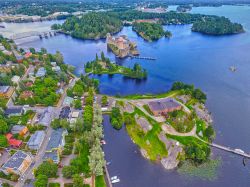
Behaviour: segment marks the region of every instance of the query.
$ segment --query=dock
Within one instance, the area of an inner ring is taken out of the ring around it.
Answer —
[[[199,138],[199,140],[200,140],[210,146],[224,151],[238,155],[243,157],[246,158],[250,159],[250,153],[246,153],[242,150],[240,149],[236,149],[238,148],[234,149],[229,147],[224,146],[214,143],[210,143],[203,140]]]
[[[130,55],[129,57],[131,58],[140,59],[151,60],[155,60],[157,59],[153,57],[149,57],[137,56]]]
[[[106,182],[108,182],[107,186],[108,185],[110,187],[112,187],[112,182],[111,182],[109,173],[107,167],[106,163],[104,167],[106,176]]]

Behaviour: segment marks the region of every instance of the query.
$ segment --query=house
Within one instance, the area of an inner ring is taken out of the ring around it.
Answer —
[[[155,101],[152,101],[148,103],[148,105],[150,109],[155,116],[159,116],[163,114],[163,115],[169,112],[172,112],[176,110],[181,110],[182,107],[175,99],[171,98],[166,98],[168,99],[163,99]]]
[[[46,71],[44,67],[40,67],[42,68],[39,68],[36,74],[36,77],[44,77],[46,75]]]
[[[16,75],[12,77],[11,80],[14,84],[18,84],[20,79],[20,78],[21,77]]]
[[[43,131],[36,131],[30,138],[27,144],[27,145],[29,149],[38,150],[40,148],[45,137],[45,132]]]
[[[22,145],[22,141],[20,140],[18,140],[12,137],[14,136],[10,133],[8,133],[7,135],[6,133],[6,138],[8,142],[9,146],[11,146],[13,148],[18,148]]]
[[[5,115],[9,117],[12,116],[22,116],[20,115],[24,114],[24,108],[22,107],[10,107],[12,108],[7,108],[5,111]]]
[[[78,118],[80,114],[81,113],[77,111],[74,111],[73,113],[72,111],[71,118]]]
[[[0,51],[4,51],[5,49],[5,48],[0,42]]]
[[[18,125],[14,125],[11,130],[11,133],[14,134],[19,134],[20,136],[24,136],[26,133],[27,135],[28,129],[26,126]]]
[[[18,63],[22,63],[24,58],[23,56],[17,53],[16,52],[15,56]]]
[[[3,50],[2,52],[6,55],[10,56],[11,54],[12,56],[12,52],[11,52],[7,50]]]
[[[65,119],[69,118],[69,117],[71,110],[69,106],[64,106],[66,107],[63,107],[60,113],[59,118],[64,118]]]
[[[45,155],[44,153],[43,159],[46,160],[50,159],[51,160],[55,163],[59,163],[60,161],[60,155],[65,144],[65,135],[67,135],[67,131],[61,128],[60,129],[54,130],[52,132],[51,136],[47,145]]]
[[[0,86],[0,97],[5,98],[10,98],[12,95],[14,91],[14,88],[9,86]]]
[[[66,96],[63,102],[63,106],[69,106],[73,103],[74,99],[71,97]]]
[[[52,107],[48,107],[41,115],[38,122],[40,124],[47,127],[49,126],[52,120],[52,118],[54,114],[53,109]]]
[[[31,81],[29,81],[25,83],[26,88],[27,87],[29,87],[33,86],[33,82]]]
[[[30,52],[26,52],[24,56],[26,58],[28,58],[32,56],[32,53]]]
[[[23,175],[27,169],[28,169],[32,162],[33,158],[32,156],[27,153],[26,153],[22,151],[17,151],[1,168],[0,170],[4,172],[7,175],[13,173],[19,175]]]
[[[57,64],[56,62],[51,62],[51,64],[54,68]]]
[[[35,95],[34,94],[32,91],[26,90],[27,91],[23,91],[20,95],[20,98],[23,99],[31,98]]]
[[[52,70],[58,73],[62,70],[61,69],[59,66],[54,66],[56,67],[52,67]]]

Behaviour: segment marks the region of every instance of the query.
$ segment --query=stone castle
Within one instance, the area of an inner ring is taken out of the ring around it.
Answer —
[[[139,53],[136,49],[136,44],[130,41],[129,40],[125,35],[119,36],[120,37],[115,37],[111,36],[108,32],[106,40],[107,45],[112,51],[115,55],[121,58],[123,58],[132,55],[139,55]]]

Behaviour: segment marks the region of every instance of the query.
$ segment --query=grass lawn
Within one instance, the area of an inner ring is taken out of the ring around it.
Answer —
[[[48,187],[60,187],[60,183],[49,183]]]
[[[161,131],[161,125],[146,115],[140,110],[136,107],[134,113],[125,115],[130,115],[134,119],[131,124],[125,126],[130,136],[139,147],[144,149],[146,150],[149,157],[149,159],[154,161],[158,159],[168,155],[168,152],[165,147],[164,143],[163,143],[159,140],[158,135]],[[146,118],[152,126],[153,128],[145,134],[142,130],[140,126],[136,123],[134,118],[135,114]]]
[[[95,187],[106,187],[106,185],[105,180],[103,175],[99,176],[98,175],[95,179]]]
[[[176,90],[174,91],[169,91],[165,93],[157,94],[143,94],[145,95],[138,94],[123,96],[121,96],[121,98],[130,99],[145,99],[160,98],[171,97],[169,96],[173,97],[178,95],[182,92],[180,90]]]

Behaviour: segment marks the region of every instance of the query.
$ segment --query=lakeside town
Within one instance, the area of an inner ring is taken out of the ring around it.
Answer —
[[[32,184],[36,186],[40,183],[46,183],[50,185],[69,186],[78,182],[93,186],[100,183],[112,185],[112,183],[120,182],[119,178],[109,176],[101,147],[105,142],[101,126],[102,118],[101,113],[110,114],[111,125],[118,130],[125,124],[131,139],[140,147],[141,153],[144,157],[153,161],[159,160],[166,169],[172,169],[178,166],[179,162],[188,158],[200,163],[209,157],[208,147],[202,144],[199,150],[205,154],[202,158],[196,156],[196,152],[191,153],[196,157],[191,158],[184,149],[192,149],[185,142],[185,137],[191,137],[201,139],[209,142],[215,134],[210,125],[212,120],[210,115],[203,105],[206,99],[205,94],[192,86],[177,82],[173,86],[171,91],[165,94],[156,96],[131,96],[127,98],[114,97],[98,94],[98,81],[83,75],[77,77],[71,73],[73,68],[64,64],[63,57],[60,53],[50,54],[43,47],[39,52],[32,48],[28,50],[18,49],[11,40],[1,38],[1,52],[2,62],[0,66],[1,76],[5,78],[1,80],[0,92],[1,106],[1,145],[2,149],[0,158],[1,168],[1,181],[11,186],[28,186]],[[101,54],[101,61],[108,60]],[[190,146],[197,146],[197,142]],[[78,170],[76,164],[80,164]],[[45,171],[51,167],[50,171]],[[99,141],[95,142],[97,137]]]
[[[167,92],[155,94],[137,94],[133,95],[103,94],[100,90],[99,80],[94,78],[108,75],[109,78],[117,74],[125,80],[142,82],[152,75],[143,63],[134,62],[128,66],[111,61],[100,48],[91,61],[84,62],[84,74],[76,75],[74,66],[67,64],[61,52],[50,53],[44,48],[39,49],[31,47],[23,49],[12,40],[0,36],[0,186],[51,187],[63,186],[68,187],[108,187],[123,185],[124,180],[119,172],[110,169],[113,165],[113,160],[106,160],[106,149],[108,137],[104,136],[104,119],[108,116],[108,123],[113,133],[119,134],[124,130],[137,149],[131,152],[139,155],[141,159],[162,167],[167,170],[177,171],[184,170],[184,174],[193,176],[207,180],[215,173],[219,165],[219,161],[213,158],[212,147],[231,153],[242,156],[245,165],[245,158],[250,158],[249,154],[238,148],[234,149],[213,143],[216,134],[213,125],[213,118],[211,113],[206,107],[207,96],[205,92],[191,84],[187,84],[183,82],[174,82]],[[104,45],[110,51],[120,60],[133,58],[137,59],[156,60],[156,57],[143,57],[138,55],[144,54],[139,45],[126,35],[118,35],[123,26],[130,25],[133,31],[144,40],[146,45],[163,37],[170,39],[172,33],[163,29],[163,24],[192,24],[191,31],[211,35],[219,35],[236,34],[245,32],[241,24],[235,23],[224,17],[197,14],[189,15],[192,5],[181,5],[177,7],[178,13],[168,12],[167,8],[160,5],[155,7],[138,5],[135,10],[122,12],[107,12],[99,11],[78,15],[60,14],[59,16],[69,16],[62,25],[58,24],[51,25],[54,33],[69,35],[80,40],[100,40],[105,38]],[[33,35],[42,41],[50,37],[46,36]],[[27,19],[19,18],[17,22],[30,21],[29,15]]]

